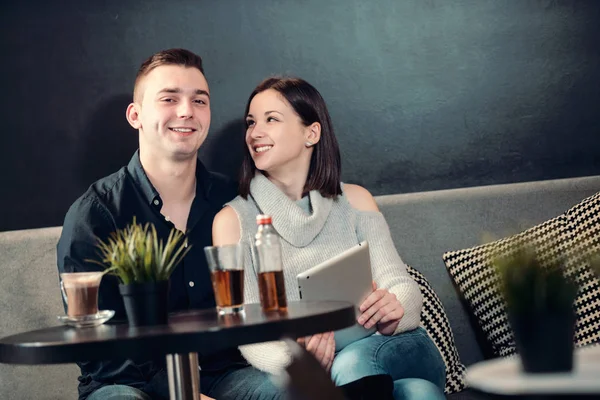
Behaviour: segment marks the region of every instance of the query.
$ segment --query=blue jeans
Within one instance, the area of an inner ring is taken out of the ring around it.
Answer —
[[[125,385],[120,385],[112,385],[104,386],[99,389],[95,391],[89,396],[88,396],[87,400],[152,400],[151,397],[146,394],[142,391],[133,387]]]
[[[373,335],[357,341],[347,346],[336,354],[331,370],[332,378],[336,385],[340,386],[367,376],[382,374],[389,374],[394,381],[394,399],[445,399],[443,392],[445,384],[445,366],[442,358],[438,350],[423,328],[419,328],[393,336]]]
[[[209,396],[221,400],[273,400],[284,399],[284,390],[275,385],[270,379],[269,375],[254,368],[239,364],[219,371],[201,371],[201,392]],[[110,385],[102,387],[91,394],[87,400],[152,400],[150,396],[142,391],[133,387],[125,385]]]
[[[213,375],[210,372],[201,371],[201,389],[202,393],[219,400],[273,400],[286,399],[285,390],[274,384],[270,377],[270,375],[255,368],[250,366],[229,368],[225,372],[221,371]]]

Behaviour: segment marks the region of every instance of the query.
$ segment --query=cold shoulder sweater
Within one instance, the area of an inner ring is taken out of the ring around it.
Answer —
[[[245,283],[245,303],[260,303],[257,278],[257,265],[254,261],[250,245],[253,241],[257,229],[255,218],[257,214],[268,214],[272,216],[273,226],[281,237],[283,270],[288,301],[298,301],[296,275],[354,246],[364,240],[368,240],[373,278],[379,287],[387,289],[396,296],[404,308],[404,314],[394,334],[414,329],[419,326],[422,298],[418,285],[409,276],[405,265],[395,249],[388,226],[382,214],[374,211],[360,211],[353,208],[343,194],[334,199],[323,198],[317,190],[311,191],[308,196],[310,207],[303,208],[300,204],[290,199],[262,174],[258,173],[251,182],[248,201],[239,196],[228,204],[236,211],[240,224],[241,234],[240,241],[244,247]],[[252,366],[276,375],[290,362],[290,355],[284,342],[277,341],[240,346],[241,353]]]

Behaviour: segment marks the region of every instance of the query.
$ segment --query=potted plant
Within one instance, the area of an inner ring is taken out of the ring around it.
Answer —
[[[505,299],[509,321],[514,333],[516,345],[525,372],[552,372],[571,371],[573,363],[573,341],[575,321],[574,302],[577,291],[577,283],[563,274],[562,262],[541,264],[534,248],[522,244],[514,253],[495,258],[495,264],[500,275],[499,288]]]
[[[136,223],[135,216],[132,224],[122,229],[112,233],[106,241],[99,240],[98,246],[101,256],[101,262],[96,262],[106,267],[106,272],[117,276],[120,281],[119,289],[123,298],[128,321],[131,326],[160,325],[168,323],[168,300],[169,278],[175,268],[191,248],[185,246],[185,235],[173,227],[165,244],[159,239],[154,225],[149,223],[142,225]]]

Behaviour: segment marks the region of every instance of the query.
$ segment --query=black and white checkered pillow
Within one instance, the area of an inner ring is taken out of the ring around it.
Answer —
[[[437,295],[422,274],[411,267],[407,266],[409,273],[419,286],[423,297],[423,306],[421,314],[421,325],[426,331],[440,352],[446,367],[446,377],[445,392],[448,394],[458,392],[464,389],[465,385],[464,379],[465,367],[460,361],[459,355],[455,345],[453,334],[443,306]]]
[[[538,258],[543,265],[558,261],[563,253],[562,247],[568,236],[566,217],[561,215],[516,235],[477,247],[444,253],[442,257],[455,283],[469,305],[479,324],[491,345],[495,354],[501,356],[507,356],[515,353],[515,345],[513,333],[509,326],[505,302],[498,288],[499,276],[492,264],[493,257],[511,255],[525,243],[531,244],[535,247]]]
[[[600,342],[600,281],[590,268],[589,262],[592,257],[600,254],[600,192],[587,198],[570,209],[565,213],[571,235],[567,258],[570,265],[568,272],[580,286],[575,303],[575,308],[577,315],[575,330],[575,346],[581,346]]]
[[[575,345],[579,346],[598,342],[600,334],[600,284],[587,263],[590,255],[595,251],[600,250],[600,193],[583,201],[565,213],[518,234],[490,243],[468,249],[448,252],[442,256],[451,276],[470,307],[492,347],[495,354],[499,356],[508,356],[516,353],[514,337],[507,318],[505,303],[497,287],[499,277],[492,264],[492,258],[497,255],[502,256],[513,254],[523,243],[532,244],[542,265],[558,262],[565,262],[565,274],[571,277],[580,285],[575,304],[577,317],[575,337]]]

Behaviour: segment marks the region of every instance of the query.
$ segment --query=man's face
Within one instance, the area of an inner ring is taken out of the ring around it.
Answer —
[[[197,68],[175,65],[164,65],[154,69],[139,82],[139,98],[129,106],[128,117],[130,124],[140,132],[140,151],[150,153],[157,157],[163,157],[173,160],[183,160],[198,156],[197,152],[207,135],[211,120],[209,92],[208,84],[203,74]]]

